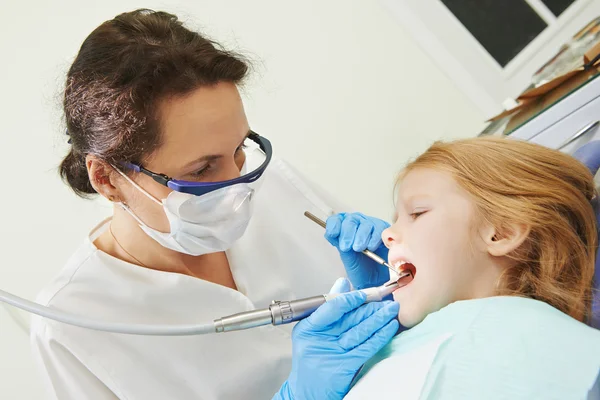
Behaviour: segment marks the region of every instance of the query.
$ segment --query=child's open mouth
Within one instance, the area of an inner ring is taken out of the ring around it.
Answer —
[[[403,287],[411,283],[414,278],[416,274],[416,268],[412,263],[404,261],[398,261],[391,264],[401,277],[397,281],[400,287]]]

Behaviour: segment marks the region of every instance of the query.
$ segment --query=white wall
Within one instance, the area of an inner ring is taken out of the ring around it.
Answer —
[[[0,287],[30,299],[58,271],[92,226],[110,211],[105,203],[84,201],[75,197],[59,180],[55,169],[66,149],[60,107],[60,92],[66,70],[86,35],[100,23],[118,13],[140,7],[148,7],[175,12],[225,44],[244,51],[256,60],[256,73],[245,89],[248,116],[253,128],[271,139],[277,152],[318,183],[364,212],[387,218],[392,212],[392,186],[394,175],[406,160],[422,151],[434,139],[475,135],[482,126],[483,117],[421,51],[376,1],[324,0],[306,0],[299,2],[268,0],[172,1],[168,2],[123,0],[33,2],[0,0],[0,106],[1,114],[0,171],[3,175],[1,203],[3,228],[0,232],[4,259],[0,267]],[[30,357],[26,335],[0,308],[0,399],[42,399],[42,388]]]

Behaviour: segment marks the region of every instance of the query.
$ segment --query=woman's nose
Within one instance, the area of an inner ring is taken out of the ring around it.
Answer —
[[[382,240],[385,246],[389,248],[394,244],[398,242],[399,240],[398,234],[394,231],[393,226],[386,228],[382,233]]]
[[[241,174],[241,170],[245,161],[245,157],[240,157],[237,159],[233,159],[227,162],[227,166],[224,168],[222,170],[218,180],[223,181],[233,179],[239,177]]]

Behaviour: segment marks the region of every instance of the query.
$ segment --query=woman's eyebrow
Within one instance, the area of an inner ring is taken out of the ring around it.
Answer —
[[[197,163],[207,161],[213,161],[215,160],[223,157],[223,155],[217,154],[214,154],[210,155],[205,155],[197,159],[191,161],[182,167],[184,169],[196,164]],[[249,136],[251,132],[252,131],[248,131],[245,137],[243,138],[238,147],[242,145],[244,142]]]

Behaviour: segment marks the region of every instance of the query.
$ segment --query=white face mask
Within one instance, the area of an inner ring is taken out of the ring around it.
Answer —
[[[115,168],[127,181],[156,203],[162,206],[170,224],[170,233],[160,232],[148,226],[126,205],[121,203],[122,207],[138,222],[142,230],[161,245],[175,251],[196,256],[228,250],[244,233],[249,223],[252,213],[252,198],[254,191],[248,184],[244,183],[237,184],[219,189],[201,196],[173,191],[162,202],[155,198],[118,169]]]

